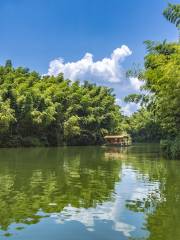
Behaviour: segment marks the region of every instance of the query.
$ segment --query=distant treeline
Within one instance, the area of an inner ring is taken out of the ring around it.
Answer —
[[[81,85],[78,81],[72,82],[69,80],[65,80],[62,74],[56,77],[52,76],[42,76],[35,72],[31,72],[26,68],[13,68],[11,61],[9,59],[5,65],[0,67],[0,146],[4,147],[27,146],[54,146],[66,144],[69,145],[76,145],[99,144],[103,142],[103,136],[108,133],[113,133],[119,131],[120,122],[123,120],[120,111],[120,107],[115,104],[115,97],[111,88],[98,86],[85,82]]]

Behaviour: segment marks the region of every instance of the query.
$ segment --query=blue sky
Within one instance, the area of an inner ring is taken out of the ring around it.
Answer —
[[[111,59],[111,55],[115,49],[121,49],[121,45],[126,45],[132,53],[128,55],[122,60],[120,56],[120,70],[121,74],[135,62],[142,64],[145,51],[143,41],[148,39],[153,40],[162,40],[167,39],[174,42],[177,38],[177,31],[174,26],[166,21],[162,15],[162,11],[167,5],[167,1],[163,0],[65,0],[0,0],[0,27],[1,31],[0,40],[0,64],[4,64],[6,59],[12,59],[14,66],[26,66],[43,74],[48,72],[49,63],[53,60],[59,58],[64,58],[63,67],[64,71],[68,72],[67,76],[72,69],[67,67],[66,62],[75,63],[83,58],[87,52],[93,55],[93,64],[92,67],[96,74],[92,76],[92,72],[84,75],[81,74],[80,79],[84,77],[92,78],[96,83],[97,69],[101,64],[102,59],[106,58]],[[134,89],[127,88],[130,90],[125,89],[130,83],[122,80],[123,76],[121,76],[119,82],[105,81],[102,84],[110,86],[114,88],[118,98],[121,98]],[[171,0],[172,4],[179,2]],[[94,63],[100,60],[100,65]]]

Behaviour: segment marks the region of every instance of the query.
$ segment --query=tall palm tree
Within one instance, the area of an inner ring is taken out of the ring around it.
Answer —
[[[180,29],[180,4],[171,4],[169,3],[167,8],[164,10],[163,14],[168,21],[170,21],[170,22],[175,24],[178,29]]]

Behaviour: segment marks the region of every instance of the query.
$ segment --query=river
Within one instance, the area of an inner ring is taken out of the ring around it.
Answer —
[[[4,149],[0,149],[0,239],[23,240],[121,240],[176,240],[180,239],[180,161],[163,159],[159,152],[159,146],[155,144],[138,144],[125,149],[109,147],[70,147],[48,148]]]

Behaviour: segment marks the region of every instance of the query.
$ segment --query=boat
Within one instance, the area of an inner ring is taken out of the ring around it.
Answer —
[[[123,146],[121,147],[130,146],[131,144],[131,137],[127,134],[123,135],[108,135],[104,137],[105,141],[105,145],[112,146]]]

